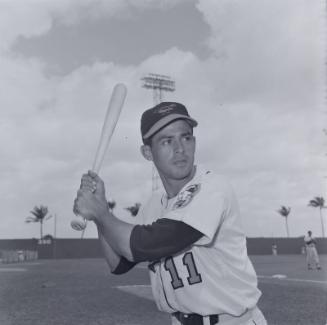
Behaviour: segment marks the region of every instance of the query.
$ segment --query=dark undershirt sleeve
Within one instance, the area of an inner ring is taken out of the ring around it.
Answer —
[[[131,269],[137,264],[136,262],[132,262],[128,260],[124,257],[121,257],[120,261],[117,267],[110,273],[117,274],[122,274],[127,272]]]
[[[173,255],[183,250],[193,244],[203,236],[201,232],[183,222],[164,218],[158,220],[150,225],[137,225],[133,228],[130,239],[130,245],[134,262],[151,261],[157,260],[163,257]]]

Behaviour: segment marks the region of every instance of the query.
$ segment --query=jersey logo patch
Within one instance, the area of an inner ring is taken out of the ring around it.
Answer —
[[[185,207],[186,206],[191,202],[193,198],[200,190],[200,184],[193,184],[189,186],[188,186],[185,190],[178,194],[176,201],[173,206],[172,209],[173,210]]]

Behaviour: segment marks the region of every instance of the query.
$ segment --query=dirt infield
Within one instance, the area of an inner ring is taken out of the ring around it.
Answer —
[[[72,260],[46,260],[13,264],[0,265],[0,325],[136,325],[140,324],[159,325],[170,324],[169,316],[158,312],[152,298],[146,266],[142,264],[127,274],[120,276],[111,275],[103,259],[76,259]],[[327,256],[321,256],[323,271],[308,271],[305,264],[304,257],[299,255],[282,256],[255,256],[251,257],[258,274],[259,286],[263,293],[259,303],[270,325],[325,325],[327,316],[326,310],[327,302]]]

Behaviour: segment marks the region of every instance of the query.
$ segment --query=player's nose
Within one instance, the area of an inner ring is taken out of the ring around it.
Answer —
[[[184,147],[183,142],[179,139],[175,139],[174,142],[174,151],[177,153],[183,153],[184,151]]]

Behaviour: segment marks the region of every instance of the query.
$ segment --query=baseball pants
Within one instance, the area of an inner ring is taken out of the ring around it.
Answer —
[[[220,325],[267,325],[267,322],[264,316],[258,307],[254,307],[254,308],[250,310],[240,317],[234,317],[229,315],[223,314],[224,315],[219,315],[219,319],[218,323],[215,324]],[[208,316],[204,316],[202,319],[202,324],[191,324],[194,325],[210,325],[210,321]],[[172,325],[184,325],[181,322],[174,317],[172,317]]]
[[[315,265],[319,265],[319,257],[317,251],[315,247],[306,247],[306,251],[307,255],[306,254],[307,263],[310,267],[311,264]]]

